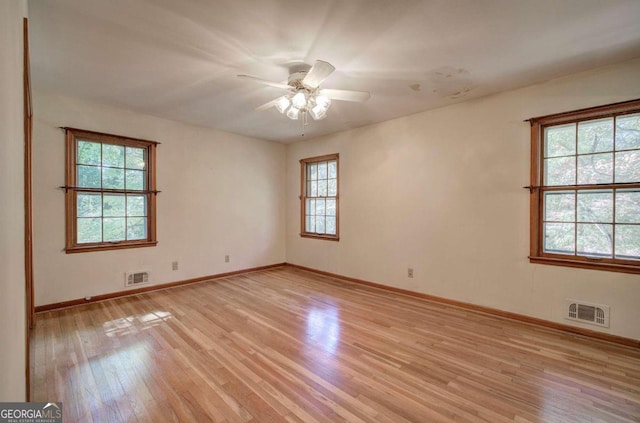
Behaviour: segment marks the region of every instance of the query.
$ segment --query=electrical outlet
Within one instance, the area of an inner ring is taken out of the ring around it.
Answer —
[[[410,278],[413,278],[414,276],[414,269],[412,268],[408,268],[407,272],[407,276]]]
[[[175,271],[179,269],[179,265],[178,261],[173,261],[172,264],[172,270]]]
[[[225,255],[224,260],[225,260],[225,264],[226,263],[230,262],[230,255]]]

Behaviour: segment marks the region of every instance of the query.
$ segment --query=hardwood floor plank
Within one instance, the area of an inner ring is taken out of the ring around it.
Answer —
[[[63,401],[66,422],[212,422],[237,423],[292,422],[318,423],[338,421],[392,423],[421,422],[629,422],[640,421],[640,350],[574,335],[350,282],[289,267],[240,275],[38,314],[32,344],[32,401]]]

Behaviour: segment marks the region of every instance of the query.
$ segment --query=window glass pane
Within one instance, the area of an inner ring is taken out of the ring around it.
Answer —
[[[126,163],[125,167],[129,169],[135,169],[144,170],[146,163],[146,149],[142,148],[130,147],[126,147]]]
[[[145,190],[145,171],[135,170],[126,170],[126,181],[125,185],[127,190]]]
[[[337,179],[338,173],[337,164],[337,160],[331,160],[317,161],[312,163],[304,161],[309,159],[302,160],[304,171],[303,189],[305,198],[304,201],[304,213],[302,225],[302,231],[311,234],[326,234],[337,235],[337,199],[338,183]],[[327,217],[327,213],[330,213],[330,218]]]
[[[101,188],[101,168],[93,166],[83,166],[79,165],[77,168],[76,182],[78,187],[89,188]]]
[[[575,221],[575,191],[560,191],[558,192],[544,192],[544,221],[570,222]]]
[[[640,182],[640,150],[619,152],[615,153],[615,183],[636,182]]]
[[[77,243],[87,243],[102,242],[102,218],[77,218]]]
[[[67,196],[72,199],[74,206],[67,210],[67,219],[73,219],[74,233],[67,241],[67,246],[71,249],[78,247],[78,251],[89,248],[123,244],[127,239],[144,241],[148,240],[150,235],[148,229],[153,217],[150,213],[154,212],[149,201],[150,195],[142,192],[149,189],[149,182],[154,170],[149,166],[150,153],[154,147],[151,143],[141,142],[130,142],[121,137],[111,136],[103,138],[99,136],[94,137],[81,131],[69,130],[75,139],[75,148],[68,149],[68,153],[74,153],[76,157],[67,155],[67,163],[73,167],[66,172],[74,172],[73,184],[79,189],[68,191]]]
[[[127,217],[136,216],[146,216],[146,196],[142,195],[127,195]]]
[[[640,223],[640,190],[616,190],[616,223]]]
[[[315,208],[316,208],[315,204],[316,200],[314,199],[307,199],[306,214],[309,215],[315,215]]]
[[[325,200],[323,199],[317,199],[316,202],[316,215],[320,215],[324,216],[325,214]]]
[[[328,178],[337,178],[337,163],[336,161],[332,161],[328,163]]]
[[[337,180],[335,179],[329,179],[328,182],[328,191],[327,195],[330,196],[337,196]]]
[[[114,168],[102,168],[102,183],[104,189],[124,189],[124,169]]]
[[[125,217],[125,196],[117,194],[105,194],[103,198],[103,210],[104,216],[115,217]]]
[[[612,229],[613,225],[609,224],[578,224],[577,231],[577,247],[579,255],[584,255],[610,257],[612,256],[612,242],[613,236]]]
[[[77,217],[102,217],[102,194],[93,194],[77,193]]]
[[[107,144],[102,144],[102,166],[116,167],[123,168],[124,166],[124,146]]]
[[[545,159],[544,165],[545,169],[544,182],[546,186],[569,185],[575,185],[575,157],[564,157],[562,158],[557,158]]]
[[[537,257],[545,258],[543,253],[566,255],[567,261],[576,261],[576,266],[609,268],[610,264],[614,265],[633,260],[640,267],[640,179],[640,113],[638,105],[634,104],[611,105],[589,109],[593,117],[581,121],[582,111],[545,117],[533,123],[542,124],[542,146],[538,159],[532,157],[532,165],[537,165],[541,159],[541,169],[542,198],[532,195],[532,203],[541,219],[533,223],[536,244],[541,246],[535,253]],[[543,123],[559,117],[574,120],[566,123],[548,126]],[[533,131],[532,145],[539,143],[538,132]],[[586,258],[595,258],[588,264]],[[597,258],[606,259],[599,264]],[[631,115],[625,110],[634,110]]]
[[[606,153],[602,154],[597,154],[581,156],[578,157],[578,184],[588,184],[611,183],[613,179],[613,157],[612,153]]]
[[[316,180],[317,178],[317,164],[314,163],[309,165],[309,174],[308,179],[311,180]]]
[[[103,226],[104,234],[104,241],[106,242],[121,241],[125,240],[125,226],[126,218],[104,218]]]
[[[616,253],[616,258],[629,259],[640,259],[640,226],[636,225],[616,225],[615,244]]]
[[[325,230],[326,234],[335,235],[336,233],[336,217],[331,216],[327,216],[326,219]]]
[[[544,251],[547,252],[559,254],[574,254],[575,245],[575,224],[571,223],[544,223]]]
[[[99,143],[78,140],[77,145],[77,164],[96,165],[101,165],[101,144]]]
[[[616,150],[633,149],[640,148],[640,114],[632,114],[630,115],[618,116],[616,119]]]
[[[313,216],[306,216],[306,227],[305,231],[308,232],[315,232],[315,217]]]
[[[320,162],[322,163],[318,163],[318,179],[326,179],[327,177],[327,162]]]
[[[323,216],[317,216],[316,219],[316,228],[315,233],[324,234],[325,232],[325,217]]]
[[[568,125],[563,125],[548,127],[545,130],[545,157],[553,157],[571,155],[575,154],[576,132],[576,124],[566,124]]]
[[[578,123],[578,154],[583,154],[609,151],[613,151],[613,118],[604,118],[606,119],[591,120]]]
[[[327,199],[326,202],[326,215],[333,216],[337,215],[336,214],[336,200],[334,199]]]
[[[146,236],[147,219],[143,217],[137,217],[133,218],[127,218],[127,240],[135,240],[146,239],[147,235]]]
[[[582,191],[578,193],[577,200],[577,209],[578,222],[600,222],[611,223],[613,220],[613,191]]]
[[[325,179],[323,180],[319,180],[318,183],[318,196],[326,196],[327,194],[327,180]]]

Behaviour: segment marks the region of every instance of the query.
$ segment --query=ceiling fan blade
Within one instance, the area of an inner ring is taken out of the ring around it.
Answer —
[[[253,81],[266,85],[274,87],[288,90],[292,87],[286,84],[270,81],[255,77],[247,75],[237,75],[238,78],[253,80]]]
[[[320,89],[320,94],[334,100],[350,101],[355,102],[363,102],[369,99],[371,95],[369,92],[363,91],[342,90],[336,89]]]
[[[329,75],[335,71],[335,67],[329,63],[318,59],[308,72],[304,79],[302,80],[302,84],[308,87],[313,88],[317,88]]]
[[[255,108],[256,111],[262,111],[270,108],[275,106],[277,101],[280,98],[276,98],[276,99],[270,101],[262,105]]]

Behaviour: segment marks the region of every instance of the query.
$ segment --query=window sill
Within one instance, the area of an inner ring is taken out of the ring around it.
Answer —
[[[70,254],[88,252],[102,251],[109,250],[126,249],[148,247],[153,247],[157,245],[158,241],[143,241],[145,242],[140,242],[104,244],[95,244],[84,246],[78,246],[68,247],[64,250],[66,254]]]
[[[578,260],[544,257],[535,257],[529,256],[530,263],[551,265],[568,267],[590,269],[594,270],[618,272],[636,274],[640,274],[640,263],[637,265],[630,265],[601,262],[591,262]]]
[[[339,236],[327,235],[316,234],[310,233],[300,233],[300,236],[306,238],[311,238],[327,240],[332,241],[339,241]]]

